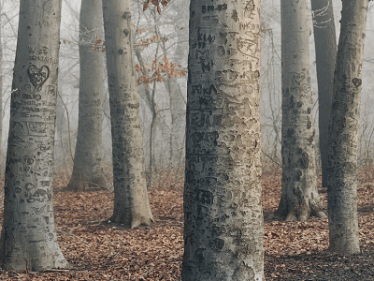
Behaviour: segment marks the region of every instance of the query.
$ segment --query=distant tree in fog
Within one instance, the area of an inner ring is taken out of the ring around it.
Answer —
[[[104,39],[103,29],[102,8],[102,0],[82,0],[80,18],[80,26],[79,31],[80,35],[79,44],[80,68],[79,85],[79,112],[77,141],[75,150],[74,165],[72,175],[69,183],[66,189],[77,191],[83,191],[91,188],[98,189],[106,189],[107,185],[102,170],[102,153],[101,149],[102,145],[103,97],[104,57],[102,51],[102,43]]]
[[[309,54],[309,36],[310,32],[308,22],[308,7],[307,0],[281,0],[282,31],[282,176],[282,192],[279,206],[276,214],[283,217],[288,221],[305,220],[312,216],[325,217],[317,190],[317,181],[315,159],[315,131],[312,113],[313,103],[312,99]]]
[[[144,163],[142,132],[135,72],[133,44],[133,35],[131,27],[130,1],[106,0],[103,3],[103,8],[107,63],[110,100],[110,108],[112,139],[113,175],[114,195],[114,208],[111,221],[133,227],[143,224],[150,224],[153,218],[150,208],[147,190]]]

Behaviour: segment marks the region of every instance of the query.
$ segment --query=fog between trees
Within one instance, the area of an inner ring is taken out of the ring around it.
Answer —
[[[142,75],[137,87],[133,86],[134,81],[129,82],[131,89],[139,92],[139,101],[134,101],[136,112],[129,115],[134,116],[140,112],[142,119],[141,125],[137,123],[133,128],[116,120],[111,120],[108,107],[121,113],[122,106],[112,94],[109,98],[107,86],[103,87],[104,99],[100,100],[104,109],[102,131],[102,155],[104,167],[111,168],[111,152],[110,123],[122,132],[113,138],[115,163],[121,165],[128,160],[119,160],[123,143],[134,141],[126,139],[132,134],[137,135],[137,149],[143,147],[145,152],[145,168],[136,169],[139,174],[148,174],[148,188],[152,188],[152,178],[166,172],[171,176],[183,172],[185,139],[195,141],[191,131],[186,137],[185,131],[186,79],[183,75],[187,66],[188,42],[187,38],[189,10],[185,2],[175,0],[168,5],[160,17],[152,5],[144,14],[142,10],[143,1],[132,1],[131,6],[135,48],[131,63],[128,67]],[[57,102],[56,145],[55,162],[57,163],[55,171],[71,175],[77,134],[79,63],[78,48],[80,43],[78,23],[80,3],[66,0],[63,4],[63,22],[61,30],[61,49],[59,69],[59,93]],[[262,59],[260,76],[261,84],[261,119],[264,160],[280,165],[281,114],[281,87],[279,6],[273,1],[262,1],[262,29],[258,28],[257,33],[262,35]],[[359,149],[359,165],[372,160],[372,138],[374,126],[370,120],[373,116],[371,93],[373,87],[372,70],[373,53],[371,48],[366,48],[362,70],[363,78],[361,121],[358,129]],[[4,112],[3,125],[9,124],[10,81],[13,67],[17,20],[18,7],[15,2],[4,1],[3,55],[4,91]],[[308,90],[312,95],[311,105],[313,108],[310,113],[316,126],[318,122],[318,104],[314,58],[313,37],[309,33],[311,86]],[[374,10],[372,3],[369,7],[369,17],[366,44],[370,46],[373,41],[372,30],[374,23],[371,16]],[[52,72],[46,66],[29,68],[29,77],[38,72],[48,77]],[[101,78],[105,85],[121,88],[109,70],[109,79],[103,74]],[[93,44],[96,51],[100,52],[105,49],[102,40],[97,40]],[[238,276],[250,274],[247,268],[241,268],[238,264],[238,272],[229,273]],[[210,62],[203,61],[202,72],[209,72],[211,67]],[[45,81],[37,82],[29,78],[38,92]],[[193,152],[187,150],[189,165],[195,160]],[[258,87],[253,86],[258,75],[251,73],[251,84],[257,92]],[[108,56],[108,68],[119,62]],[[317,149],[316,158],[308,157],[320,167],[320,162]],[[170,75],[170,69],[177,72],[178,79]],[[7,139],[6,133],[9,129],[4,125],[3,139]],[[124,30],[131,35],[129,30],[130,20]],[[140,128],[143,128],[143,143],[141,143]],[[216,130],[222,129],[222,136],[227,132],[223,126]],[[259,167],[260,160],[256,158],[255,168]],[[197,206],[196,214],[201,215],[201,210]],[[206,143],[217,137],[213,134]],[[190,172],[196,177],[195,170],[191,168]],[[147,221],[153,220],[150,212]],[[110,49],[108,36],[106,48]],[[202,132],[196,126],[196,134]],[[192,175],[189,184],[194,185]],[[142,182],[144,194],[146,182]],[[120,49],[115,51],[122,54],[124,50]],[[152,71],[156,71],[154,76],[149,77]],[[114,171],[116,178],[116,169],[123,169],[115,166]],[[57,78],[57,69],[52,74]],[[204,204],[206,194],[202,193]],[[190,67],[194,67],[193,63],[190,59]],[[217,156],[215,151],[209,156]],[[210,94],[215,90],[209,87]],[[142,162],[143,155],[137,159]],[[127,162],[126,168],[133,163]],[[340,10],[339,4],[334,9]],[[134,69],[134,63],[139,65]],[[230,177],[236,177],[234,172]],[[134,131],[135,126],[140,130]],[[134,226],[141,224],[137,221]],[[261,273],[254,274],[261,277]],[[308,218],[303,215],[301,219]],[[51,126],[50,131],[55,131]]]
[[[59,89],[63,102],[58,101],[57,118],[56,147],[55,155],[58,165],[66,171],[67,175],[71,174],[76,141],[78,122],[79,52],[78,50],[80,1],[63,0],[62,11]],[[280,164],[281,101],[280,28],[280,8],[279,1],[261,0],[262,42],[261,101],[260,105],[263,147],[264,152],[263,159],[269,161],[268,156]],[[168,58],[186,69],[188,49],[188,1],[174,0],[160,16],[156,16],[156,25],[154,12],[150,9],[142,13],[143,1],[132,1],[131,8],[135,29],[144,30],[141,34],[135,33],[136,42],[155,35],[155,26],[160,28],[160,36],[169,37],[169,41],[165,42]],[[3,41],[3,108],[2,167],[4,168],[4,153],[8,136],[10,91],[14,61],[18,21],[19,1],[3,1],[2,25]],[[155,172],[167,171],[170,163],[170,149],[172,113],[170,111],[170,97],[167,83],[148,84],[150,93],[156,85],[155,98],[159,114],[155,140]],[[369,46],[365,51],[363,70],[362,109],[361,107],[359,161],[362,165],[365,159],[372,154],[370,147],[374,139],[372,133],[374,126],[371,121],[374,117],[372,91],[374,87],[373,75],[374,73],[373,52]],[[176,79],[174,78],[178,101],[173,104],[178,107],[175,119],[173,142],[174,144],[172,161],[175,168],[184,161],[184,112],[186,97],[186,76]],[[104,78],[104,88],[103,145],[102,161],[107,165],[111,165],[111,149],[108,93],[105,73]],[[139,85],[138,89],[140,97],[146,163],[150,160],[149,153],[151,116],[144,86]],[[312,33],[309,39],[312,84],[314,126],[318,128],[318,110],[314,42]],[[369,2],[366,42],[367,46],[374,45],[374,14],[373,4]],[[157,44],[153,43],[141,50],[143,60],[150,66],[156,55]],[[341,2],[333,0],[337,37],[339,37]],[[159,50],[157,56],[162,59],[164,50]],[[319,153],[316,153],[318,167],[320,167]],[[316,148],[320,144],[316,135]],[[311,30],[311,13],[309,13]],[[135,63],[140,64],[136,57]]]

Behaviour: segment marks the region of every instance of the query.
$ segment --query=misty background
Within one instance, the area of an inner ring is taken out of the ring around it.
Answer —
[[[165,73],[163,82],[152,82],[146,85],[140,83],[138,87],[143,128],[143,141],[146,163],[150,162],[151,128],[155,127],[155,133],[152,138],[154,147],[153,168],[156,176],[163,172],[183,172],[185,135],[185,111],[187,88],[187,76],[169,78]],[[79,17],[81,0],[63,0],[59,73],[59,94],[57,104],[57,112],[55,146],[56,171],[71,175],[78,124],[79,60]],[[151,69],[154,61],[165,62],[164,56],[181,71],[187,70],[188,40],[189,0],[172,0],[159,16],[153,4],[143,13],[143,0],[133,0],[131,7],[136,57],[134,62],[142,66],[145,62],[146,70]],[[281,56],[280,3],[276,0],[262,0],[262,40],[261,101],[260,106],[262,131],[263,161],[280,164],[281,118]],[[371,1],[369,8],[363,69],[363,79],[360,129],[359,166],[373,160],[374,124],[374,47],[374,5]],[[3,71],[3,128],[1,166],[3,174],[9,126],[9,110],[11,87],[17,39],[19,5],[19,1],[2,0],[1,24],[3,57],[2,63]],[[111,151],[110,118],[108,92],[105,73],[103,113],[104,117],[102,129],[103,146],[102,151],[103,166],[111,168]],[[316,145],[318,149],[318,99],[313,30],[312,25],[313,18],[311,11],[309,15],[310,29],[310,61],[314,107],[314,125],[316,129]],[[337,36],[339,38],[341,1],[333,0]],[[316,156],[318,167],[320,167],[319,151],[317,149]],[[153,100],[148,99],[147,92],[154,96]]]

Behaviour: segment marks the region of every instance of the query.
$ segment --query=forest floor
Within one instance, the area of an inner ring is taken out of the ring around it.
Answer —
[[[114,224],[108,221],[113,207],[113,192],[107,191],[83,192],[76,193],[62,191],[69,179],[62,176],[56,177],[54,201],[58,238],[61,249],[72,268],[68,270],[18,273],[11,271],[0,271],[0,280],[145,280],[181,280],[181,267],[183,251],[183,240],[182,179],[169,175],[156,181],[156,186],[149,194],[152,210],[157,220],[153,225],[140,227],[136,229],[129,229],[119,224]],[[358,206],[361,254],[346,256],[328,252],[328,227],[327,220],[310,219],[302,222],[283,222],[268,218],[276,209],[280,197],[281,175],[278,169],[266,169],[263,176],[263,201],[265,221],[264,245],[265,249],[265,270],[266,280],[374,280],[374,175],[374,169],[360,173],[360,185],[358,189]],[[323,205],[327,205],[326,193],[321,191],[321,198]]]

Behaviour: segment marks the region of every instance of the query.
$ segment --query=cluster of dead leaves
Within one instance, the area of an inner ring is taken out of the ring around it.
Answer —
[[[64,176],[56,177],[54,199],[57,231],[60,247],[72,268],[68,270],[20,273],[9,271],[0,271],[0,280],[148,280],[169,280],[180,281],[183,250],[183,182],[178,174],[168,173],[155,178],[155,185],[153,190],[149,192],[151,206],[157,221],[150,227],[143,226],[132,230],[121,225],[108,222],[113,206],[113,192],[107,191],[83,192],[76,193],[63,191],[63,187],[67,184],[68,178]],[[374,224],[373,201],[374,190],[370,185],[359,189],[358,196],[361,254],[348,256],[333,254],[328,251],[328,227],[327,220],[310,219],[302,222],[283,222],[269,219],[269,214],[276,210],[280,195],[281,177],[279,169],[267,169],[263,176],[263,200],[265,220],[264,246],[265,250],[265,280],[374,280]],[[322,203],[326,207],[326,193],[321,193]]]
[[[137,81],[138,84],[143,84],[144,87],[151,83],[155,81],[158,82],[163,82],[166,80],[165,77],[166,76],[170,78],[186,76],[188,71],[180,65],[176,65],[172,62],[165,56],[160,63],[157,59],[151,62],[151,69],[148,69],[147,65],[140,66],[139,64],[136,64],[135,67],[136,70],[139,74]]]
[[[148,47],[151,43],[158,42],[165,42],[169,41],[169,38],[167,37],[162,37],[154,35],[149,38],[147,38],[139,40],[138,44],[144,47]],[[136,30],[140,33],[142,32],[140,31]]]
[[[150,3],[151,3],[155,6],[157,7],[157,11],[160,15],[161,13],[160,2],[163,7],[166,7],[169,2],[171,2],[171,0],[146,0],[143,5],[143,11],[144,11],[148,8],[149,4]]]

